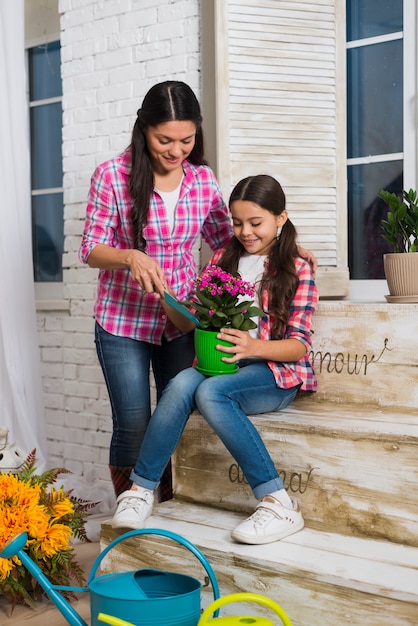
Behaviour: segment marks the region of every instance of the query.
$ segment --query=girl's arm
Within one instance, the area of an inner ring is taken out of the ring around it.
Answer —
[[[234,343],[234,346],[230,348],[219,345],[218,348],[223,352],[228,353],[222,360],[229,363],[233,363],[241,359],[252,358],[256,358],[281,362],[296,362],[305,356],[307,349],[302,341],[293,338],[278,340],[265,340],[252,338],[248,332],[227,328],[218,334],[218,338],[224,340]]]
[[[312,316],[318,301],[318,293],[312,275],[311,269],[307,263],[299,259],[296,263],[298,268],[299,284],[292,302],[284,339],[278,340],[254,339],[247,332],[224,328],[218,338],[232,341],[235,345],[231,348],[218,347],[224,352],[233,355],[227,358],[227,362],[234,362],[240,359],[253,357],[280,362],[295,362],[301,359],[311,347],[311,326]]]
[[[318,265],[318,262],[314,254],[310,251],[300,246],[298,246],[298,252],[299,256],[305,260],[310,264],[313,278],[315,278]]]

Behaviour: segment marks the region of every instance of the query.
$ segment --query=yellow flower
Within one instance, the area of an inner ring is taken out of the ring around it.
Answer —
[[[2,495],[2,504],[10,505],[14,505],[19,507],[34,506],[38,504],[41,491],[40,485],[31,485],[21,481],[16,475],[10,474],[0,474],[0,492]]]
[[[71,534],[71,529],[66,525],[57,523],[50,526],[45,535],[40,542],[40,549],[45,557],[51,557],[59,551],[64,551],[69,549],[69,541]]]
[[[5,580],[12,570],[15,564],[12,561],[12,559],[0,558],[0,582],[2,582]]]
[[[31,510],[27,528],[29,536],[35,539],[41,539],[46,533],[48,529],[49,521],[49,516],[46,507],[42,505],[38,505],[37,507]]]
[[[74,580],[80,584],[84,581],[83,572],[77,562],[70,544],[70,538],[73,534],[81,539],[85,538],[84,524],[86,511],[91,508],[91,504],[72,497],[70,492],[65,492],[64,488],[55,489],[53,485],[59,474],[66,470],[48,470],[40,475],[35,475],[35,449],[28,457],[18,474],[0,474],[0,547],[21,532],[27,532],[28,538],[24,551],[40,566],[52,584],[71,584]],[[37,600],[44,592],[39,583],[28,577],[18,557],[14,556],[9,559],[0,558],[0,592],[13,603],[25,603],[29,600]]]
[[[31,485],[20,480],[18,477],[11,474],[0,474],[0,492],[2,495],[2,501],[0,505],[0,536],[4,542],[20,532],[28,532],[29,535],[35,538],[45,533],[48,526],[49,518],[45,507],[39,504],[39,500],[41,495],[41,489],[39,485]]]
[[[66,495],[63,488],[56,490],[52,487],[51,489],[53,520],[57,520],[62,517],[73,514],[74,512],[74,505],[71,501]]]

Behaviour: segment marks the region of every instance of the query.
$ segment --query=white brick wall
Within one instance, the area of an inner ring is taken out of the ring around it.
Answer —
[[[199,0],[59,0],[61,28],[63,95],[63,157],[65,216],[64,295],[69,307],[67,312],[43,312],[38,314],[39,340],[41,351],[44,397],[50,466],[63,466],[80,475],[94,470],[100,479],[108,481],[108,451],[111,429],[111,420],[107,394],[94,346],[93,327],[93,302],[95,297],[97,272],[78,263],[77,252],[84,221],[86,201],[91,174],[97,164],[119,152],[128,145],[136,113],[146,92],[154,83],[168,79],[179,79],[189,83],[199,97],[200,78],[199,23]]]

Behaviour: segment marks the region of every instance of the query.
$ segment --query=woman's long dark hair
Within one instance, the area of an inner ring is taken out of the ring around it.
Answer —
[[[267,268],[264,274],[259,287],[259,293],[260,305],[262,301],[262,294],[266,289],[269,296],[269,314],[274,317],[273,332],[273,338],[281,338],[289,316],[289,309],[299,283],[294,261],[298,254],[297,243],[297,232],[292,222],[287,218],[279,236],[269,251]],[[286,199],[281,185],[272,177],[268,175],[258,175],[245,178],[234,187],[229,200],[229,207],[235,200],[250,201],[277,216],[286,208]],[[244,251],[243,245],[234,236],[226,248],[219,264],[228,272],[237,272],[239,260]]]
[[[200,106],[194,93],[188,85],[180,81],[167,81],[154,85],[145,95],[142,106],[137,112],[137,118],[133,128],[131,142],[131,172],[129,188],[133,203],[131,215],[134,231],[134,246],[143,251],[147,245],[143,235],[143,229],[146,225],[150,201],[154,186],[154,175],[144,132],[149,127],[153,127],[169,121],[192,121],[196,127],[195,145],[187,160],[194,165],[205,165],[203,134],[201,126],[202,120]]]

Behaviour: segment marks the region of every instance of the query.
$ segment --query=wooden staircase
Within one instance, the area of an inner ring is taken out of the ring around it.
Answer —
[[[252,416],[281,472],[288,492],[299,500],[306,524],[304,530],[279,542],[262,546],[241,545],[230,540],[230,532],[256,504],[240,469],[200,415],[192,415],[173,461],[175,499],[157,506],[146,526],[167,529],[186,537],[202,550],[214,569],[223,595],[240,591],[252,591],[269,596],[283,606],[295,626],[330,626],[350,624],[359,626],[418,625],[418,305],[376,304],[357,304],[345,302],[321,302],[314,319],[313,357],[319,384],[318,394],[299,398],[284,412]],[[188,573],[204,581],[204,572],[193,556],[173,542],[149,535],[120,543],[104,560],[105,571],[151,567]],[[273,618],[269,612],[257,606],[228,605],[222,614],[253,614]],[[101,537],[103,547],[119,534],[103,523]],[[206,606],[212,598],[210,589],[204,585],[202,606]]]

